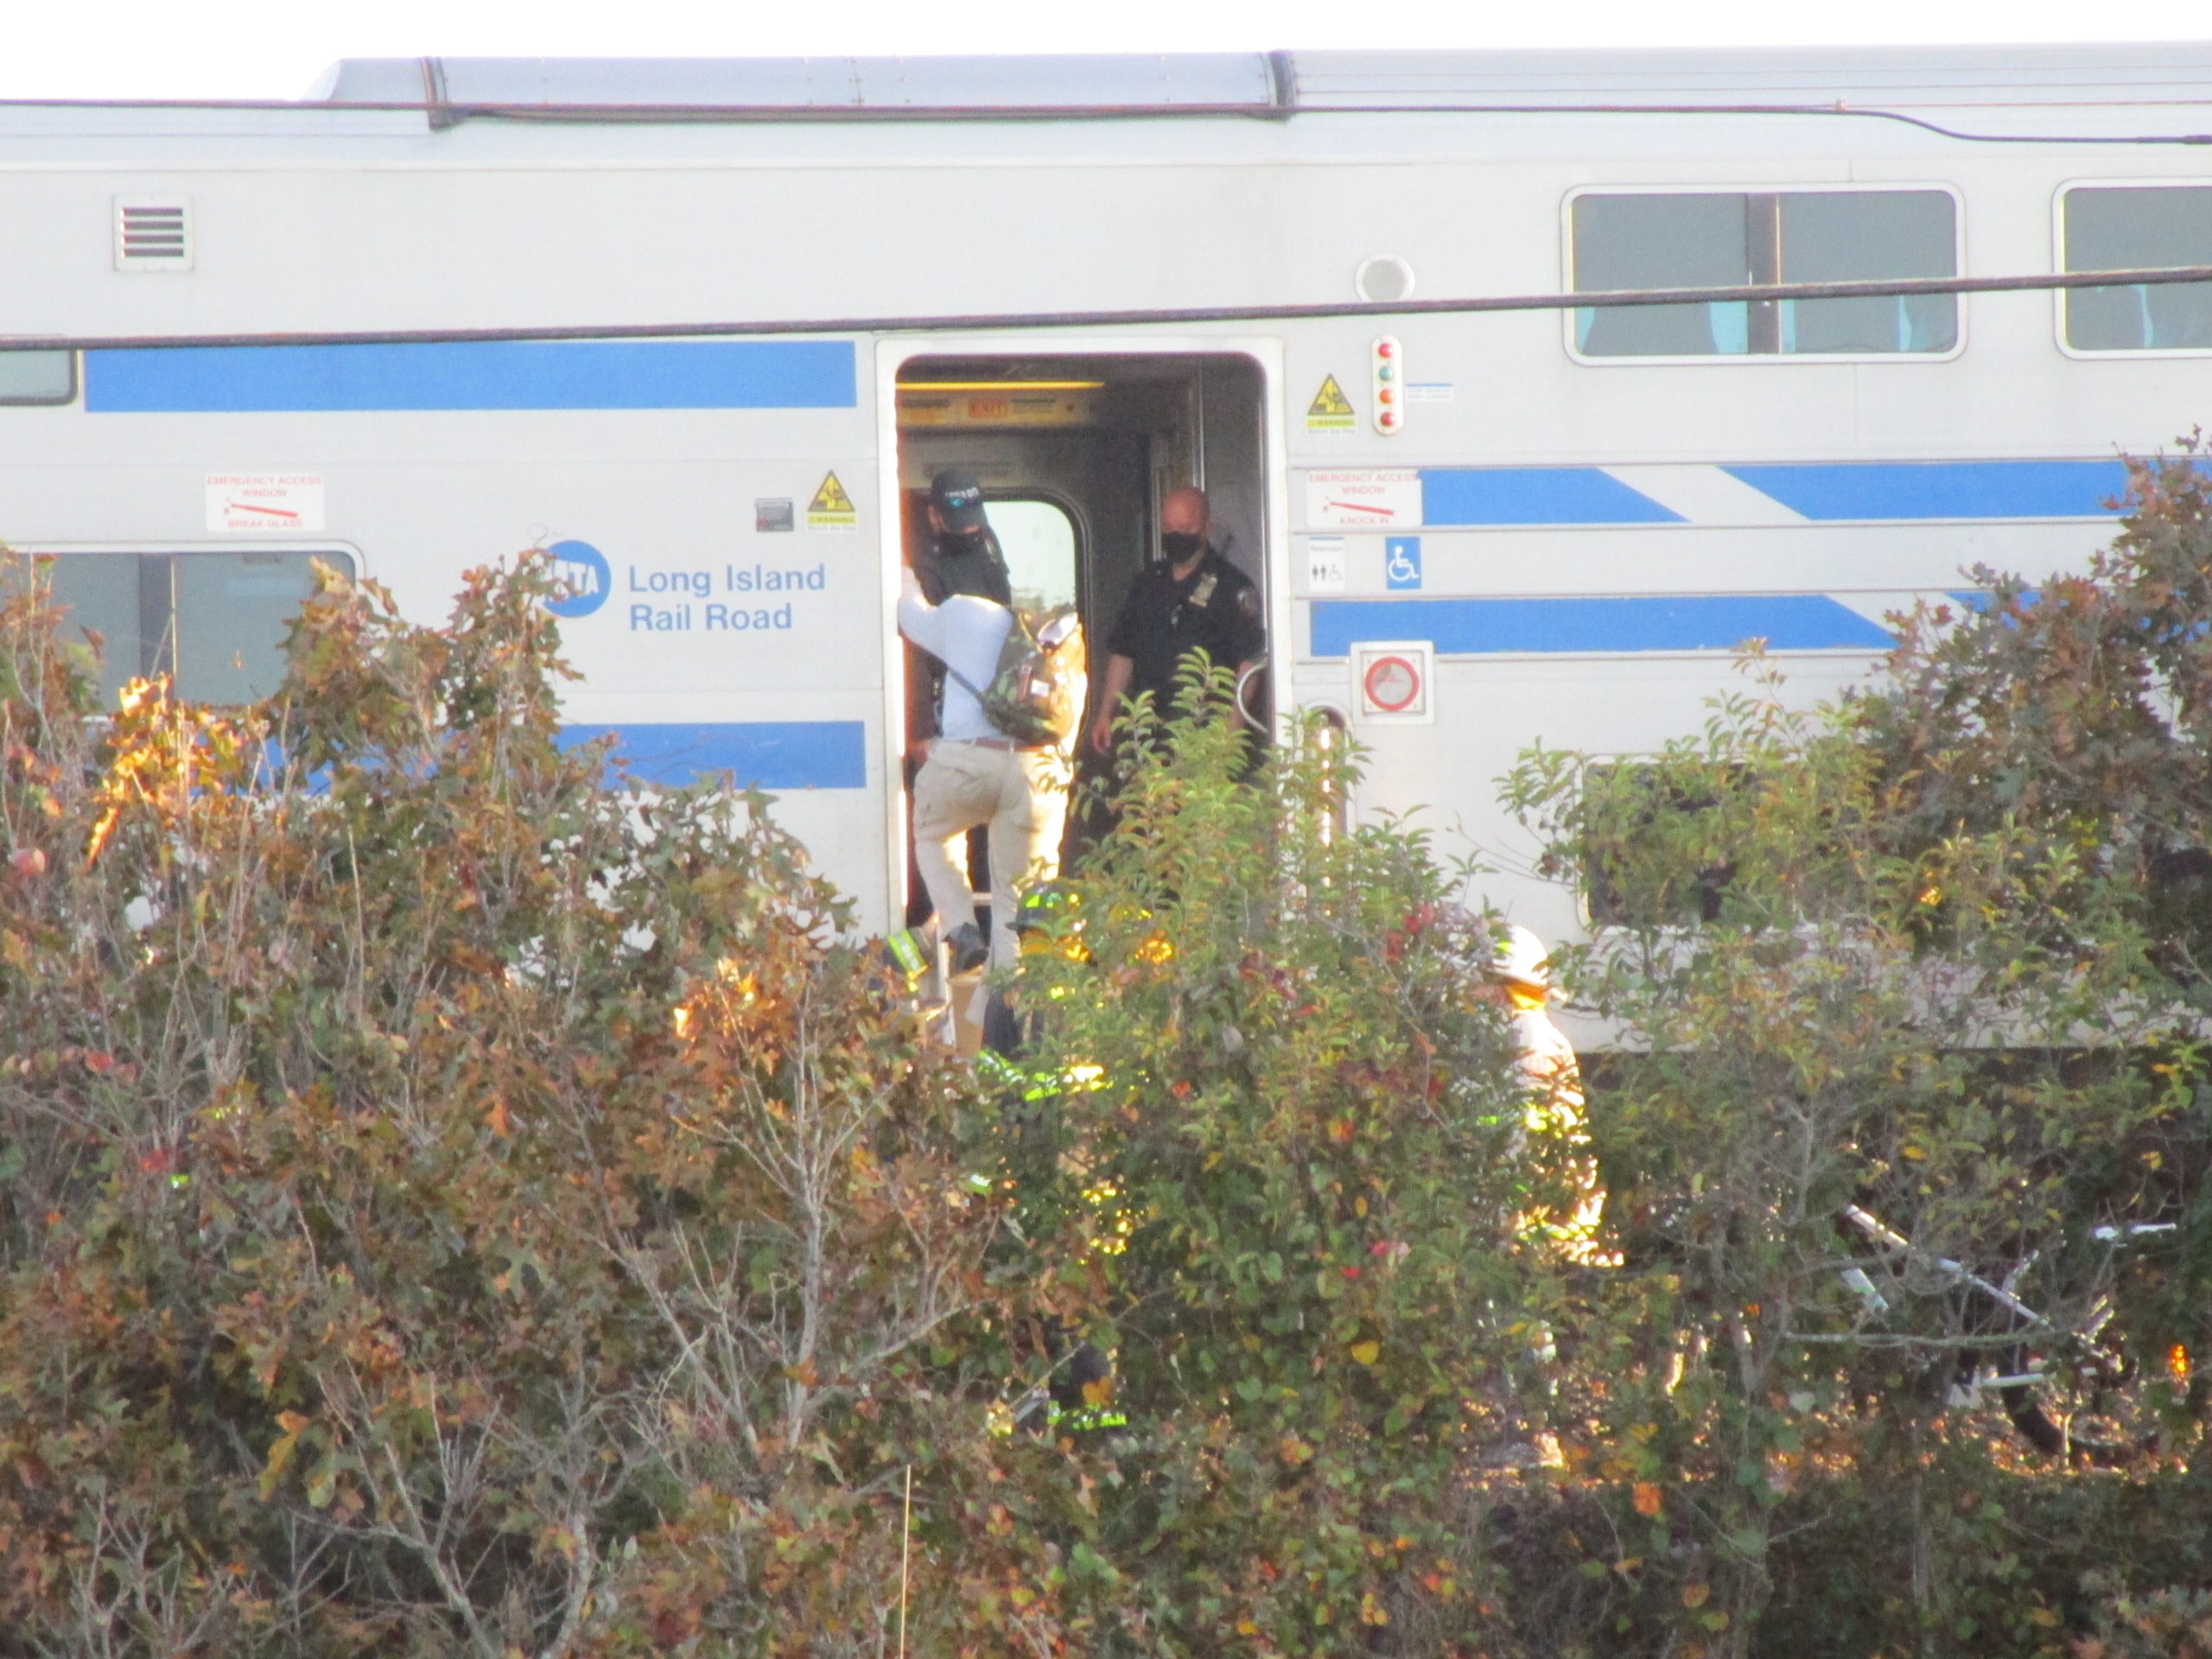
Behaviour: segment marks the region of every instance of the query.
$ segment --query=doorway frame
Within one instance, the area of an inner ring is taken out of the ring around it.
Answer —
[[[900,646],[897,617],[904,550],[899,516],[899,461],[896,384],[905,364],[917,358],[947,356],[983,357],[1242,356],[1255,363],[1260,370],[1266,523],[1262,531],[1267,594],[1268,655],[1275,687],[1274,721],[1280,734],[1289,712],[1292,616],[1287,436],[1284,418],[1285,342],[1280,335],[1119,333],[1107,339],[1080,334],[978,333],[877,336],[874,353],[878,439],[879,556],[883,626],[879,642],[883,690],[881,747],[877,757],[886,781],[882,801],[887,919],[903,915],[908,898],[906,878],[909,855],[901,759],[906,726],[904,674],[897,671]]]

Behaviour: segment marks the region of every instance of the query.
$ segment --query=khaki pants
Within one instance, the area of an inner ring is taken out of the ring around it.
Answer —
[[[938,740],[915,782],[913,821],[917,861],[943,931],[947,933],[974,917],[976,898],[966,875],[966,834],[979,824],[988,827],[993,919],[991,946],[993,967],[1010,967],[1019,955],[1014,932],[1020,893],[1056,875],[1068,790],[1067,762],[1058,752],[1000,749],[965,741]]]

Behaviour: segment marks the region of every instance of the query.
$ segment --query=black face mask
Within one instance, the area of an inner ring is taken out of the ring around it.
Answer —
[[[941,540],[949,550],[963,552],[973,550],[982,547],[982,527],[969,530],[947,529],[943,533]]]
[[[1176,531],[1162,531],[1160,537],[1162,550],[1171,563],[1180,563],[1198,554],[1205,544],[1203,535],[1196,533]]]

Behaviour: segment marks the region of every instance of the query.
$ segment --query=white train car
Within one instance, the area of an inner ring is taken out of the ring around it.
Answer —
[[[1549,936],[1582,925],[1574,896],[1520,876],[1531,850],[1497,808],[1495,780],[1531,742],[1632,753],[1694,725],[1743,639],[1764,638],[1806,697],[1832,690],[1886,645],[1884,615],[1981,561],[2035,572],[2081,561],[2103,537],[2121,450],[2153,451],[2212,410],[2212,291],[2200,285],[1378,316],[1366,308],[1444,297],[2212,265],[2212,46],[1890,52],[1268,54],[1138,58],[650,62],[349,61],[298,104],[0,105],[0,540],[53,559],[61,593],[107,639],[109,677],[171,667],[188,695],[243,698],[267,687],[311,556],[343,559],[434,620],[467,566],[541,543],[564,560],[573,729],[614,732],[641,776],[755,782],[878,928],[908,901],[902,761],[910,697],[891,606],[918,491],[944,464],[978,472],[1024,588],[1079,601],[1099,634],[1133,572],[1154,556],[1153,510],[1166,489],[1198,482],[1267,601],[1274,705],[1336,708],[1374,751],[1361,810],[1414,809],[1498,870],[1489,896]]]

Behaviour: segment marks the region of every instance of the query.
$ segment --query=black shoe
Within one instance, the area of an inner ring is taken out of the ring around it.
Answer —
[[[950,972],[956,976],[982,967],[988,959],[988,950],[976,924],[967,922],[954,929],[946,939],[950,959]]]

